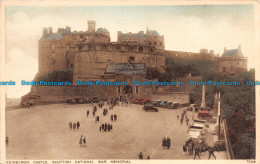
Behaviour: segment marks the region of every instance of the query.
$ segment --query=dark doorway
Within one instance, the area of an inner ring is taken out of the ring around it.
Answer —
[[[127,94],[132,94],[132,86],[126,85],[124,88],[124,93]]]

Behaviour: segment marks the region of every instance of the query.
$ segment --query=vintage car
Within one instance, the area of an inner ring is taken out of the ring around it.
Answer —
[[[149,100],[145,98],[143,99],[140,101],[139,100],[139,104],[143,105],[146,104],[150,103],[150,100]]]
[[[70,99],[67,99],[66,103],[67,101],[67,104],[76,104],[76,101],[72,98],[68,98]]]
[[[177,109],[179,107],[179,103],[177,102],[169,102],[169,104],[168,108],[171,109]]]
[[[83,98],[76,98],[73,100],[75,100],[77,104],[84,104],[85,103],[85,99]]]
[[[159,107],[166,107],[168,103],[168,101],[161,101],[159,105]]]
[[[153,105],[157,107],[159,107],[159,106],[162,101],[161,100],[157,100],[153,102]]]
[[[185,109],[188,111],[198,111],[198,105],[196,104],[190,104],[190,106]]]
[[[156,108],[152,105],[146,105],[142,108],[146,111],[153,111],[158,112],[159,110],[160,109]]]
[[[198,111],[198,118],[207,118],[211,117],[211,116],[207,110],[203,111],[199,110],[201,111]]]
[[[139,98],[134,98],[130,100],[131,103],[135,103],[138,99]]]

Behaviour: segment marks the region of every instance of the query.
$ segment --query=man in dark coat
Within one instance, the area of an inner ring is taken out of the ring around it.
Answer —
[[[112,114],[110,118],[111,120],[113,123],[113,116]]]
[[[103,123],[102,126],[103,131],[105,126]]]
[[[78,120],[77,124],[77,128],[79,131],[80,124]]]
[[[168,149],[169,149],[171,145],[171,141],[169,137],[167,137],[167,140],[166,145]]]
[[[165,137],[164,137],[162,142],[162,146],[165,148],[166,147],[166,143],[167,141]]]
[[[107,128],[107,123],[105,123],[104,131],[105,130],[106,132]]]
[[[73,130],[77,129],[76,128],[76,123],[74,123],[73,126]]]
[[[117,115],[115,113],[114,118],[115,123],[117,120]]]
[[[143,155],[141,151],[139,154],[139,159],[143,159]]]
[[[102,126],[99,127],[100,133],[102,129]]]
[[[112,130],[111,129],[109,122],[108,125],[108,131]]]
[[[70,120],[69,126],[71,130],[72,128],[72,122]]]
[[[89,109],[87,112],[87,118],[89,115]]]

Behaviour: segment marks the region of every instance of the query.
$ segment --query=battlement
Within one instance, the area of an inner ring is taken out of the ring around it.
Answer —
[[[123,43],[111,42],[106,44],[102,43],[91,43],[77,44],[76,47],[76,53],[80,52],[95,51],[110,51],[125,52],[138,53],[153,54],[160,55],[164,55],[166,54],[165,51],[156,49],[156,48],[152,46],[134,45]]]
[[[144,31],[140,31],[137,33],[130,33],[132,32],[127,33],[123,33],[120,31],[117,32],[117,42],[120,43],[131,44],[136,45],[153,46],[157,48],[155,49],[160,49],[164,50],[165,49],[164,44],[164,36],[159,34],[156,30],[148,30],[148,28],[145,34]]]

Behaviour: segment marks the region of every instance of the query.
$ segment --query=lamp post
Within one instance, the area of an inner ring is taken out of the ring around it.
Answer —
[[[218,133],[218,138],[220,141],[220,93],[219,91],[218,104],[218,125],[219,123],[218,128],[219,126]]]

